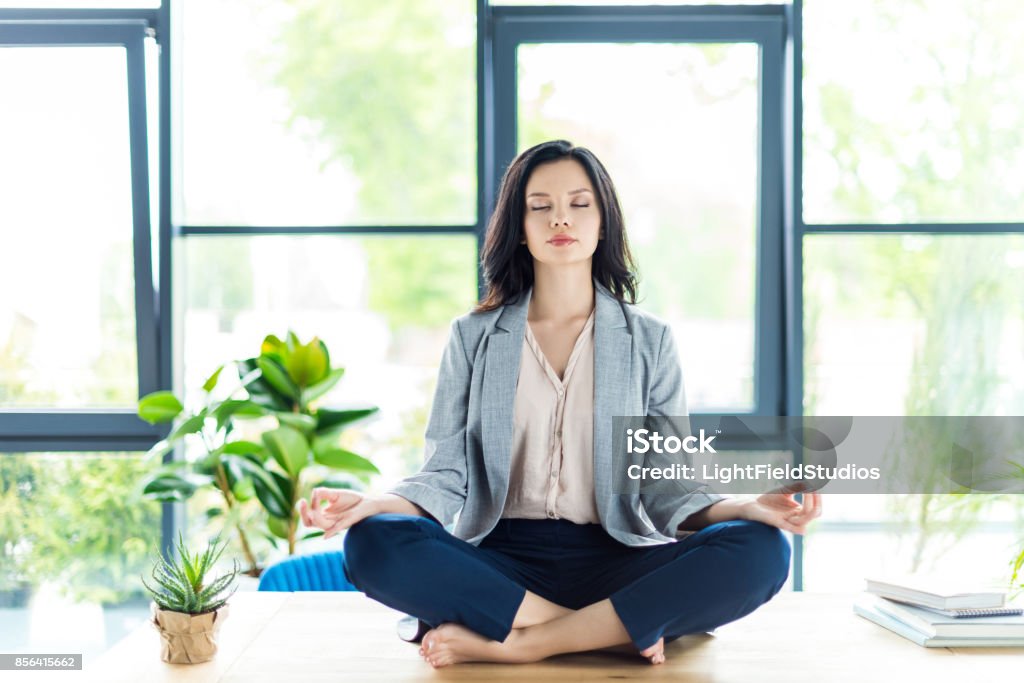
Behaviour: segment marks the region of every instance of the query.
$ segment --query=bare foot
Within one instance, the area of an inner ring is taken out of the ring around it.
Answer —
[[[638,651],[635,645],[631,644],[625,644],[602,648],[601,651],[612,652],[621,654],[634,655],[639,654],[647,659],[652,664],[660,664],[665,661],[664,650],[664,639],[660,638],[655,644],[642,651]]]
[[[659,638],[659,640],[653,645],[641,651],[640,652],[641,656],[647,658],[651,664],[657,665],[665,662],[664,647],[664,638]]]
[[[514,646],[519,636],[514,629],[504,642],[490,640],[459,624],[445,623],[428,632],[423,638],[419,652],[432,667],[438,668],[461,662],[478,661],[516,663],[534,661]]]

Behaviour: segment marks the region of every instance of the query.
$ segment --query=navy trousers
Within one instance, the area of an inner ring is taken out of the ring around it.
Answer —
[[[477,547],[457,538],[432,519],[402,514],[380,514],[363,519],[348,530],[344,540],[344,565],[349,580],[369,597],[435,626],[448,622],[456,622],[489,639],[504,641],[527,590],[564,607],[578,609],[608,598],[637,648],[646,649],[663,636],[667,642],[686,634],[704,632],[747,615],[776,594],[789,575],[790,545],[780,530],[758,522],[735,520],[714,524],[672,543],[638,548],[627,546],[610,537],[599,524],[577,524],[564,520],[503,519]]]

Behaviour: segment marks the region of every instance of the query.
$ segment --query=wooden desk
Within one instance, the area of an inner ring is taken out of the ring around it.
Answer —
[[[201,682],[378,681],[382,682],[456,680],[590,681],[600,679],[653,679],[702,682],[809,681],[816,683],[894,681],[1006,682],[1018,679],[1024,663],[1024,648],[986,648],[924,649],[851,613],[852,595],[783,593],[748,617],[720,628],[715,635],[688,636],[666,646],[667,663],[656,667],[626,655],[598,653],[560,656],[532,665],[461,664],[435,671],[419,658],[416,645],[399,640],[395,628],[399,614],[357,593],[306,593],[237,593],[232,599],[232,611],[221,632],[221,649],[213,661],[197,665],[170,665],[160,662],[158,634],[147,624],[125,638],[86,671],[92,680],[155,683],[166,681]]]

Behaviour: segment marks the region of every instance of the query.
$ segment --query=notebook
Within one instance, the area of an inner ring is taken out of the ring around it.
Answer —
[[[894,600],[888,599],[901,604],[908,604],[930,612],[948,617],[959,619],[967,619],[980,617],[1024,615],[1024,607],[1007,605],[1003,607],[985,608],[961,608],[946,610],[939,609],[921,606]]]
[[[867,592],[905,603],[941,610],[968,609],[986,609],[1003,607],[1005,599],[1005,593],[998,591],[968,591],[962,586],[951,585],[920,577],[908,577],[900,579],[867,579]]]
[[[856,614],[885,628],[923,647],[1017,647],[1024,648],[1024,638],[981,638],[935,637],[929,636],[884,613],[875,607],[871,600],[861,598],[854,604],[853,609]],[[867,598],[873,596],[863,596]]]
[[[946,616],[924,609],[879,598],[875,603],[875,607],[882,612],[929,636],[935,637],[994,638],[1024,638],[1024,616],[995,616],[966,619]]]

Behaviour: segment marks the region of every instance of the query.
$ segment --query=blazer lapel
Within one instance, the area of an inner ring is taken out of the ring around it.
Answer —
[[[514,303],[505,305],[496,323],[495,329],[487,338],[486,356],[482,386],[481,417],[481,432],[487,488],[493,492],[500,492],[500,500],[491,499],[499,514],[504,506],[509,483],[513,429],[513,415],[515,390],[517,385],[528,307],[532,292],[531,287]]]
[[[622,310],[622,305],[606,288],[595,281],[595,313],[594,342],[595,346],[594,367],[594,461],[595,493],[598,511],[602,520],[607,519],[608,507],[612,501],[613,435],[613,417],[627,414],[628,410],[641,410],[631,407],[630,384],[632,352],[632,337]]]

